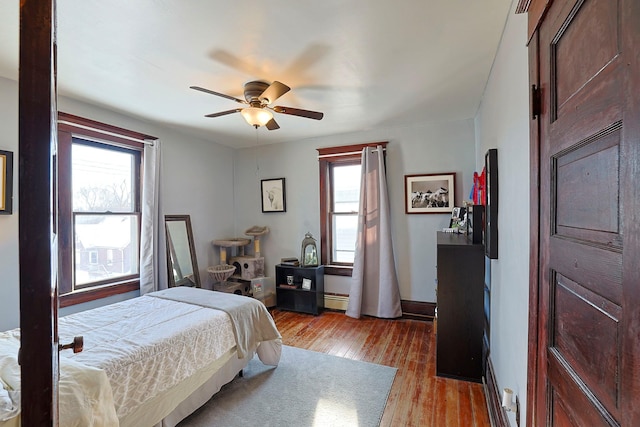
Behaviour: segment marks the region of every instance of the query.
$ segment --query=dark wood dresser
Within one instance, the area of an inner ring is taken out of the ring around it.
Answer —
[[[483,370],[483,331],[485,322],[484,315],[484,271],[485,261],[483,244],[474,244],[463,234],[437,232],[437,318],[436,341],[437,346],[436,363],[436,374],[440,376],[478,382],[482,382]]]

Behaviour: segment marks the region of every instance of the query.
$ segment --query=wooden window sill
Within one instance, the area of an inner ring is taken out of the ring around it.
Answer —
[[[62,308],[82,303],[100,299],[110,296],[135,291],[140,289],[139,280],[134,281],[129,283],[117,284],[74,292],[67,293],[59,296],[59,303],[61,308]]]
[[[324,274],[327,275],[345,276],[350,277],[352,276],[353,267],[351,266],[326,265],[325,266]]]

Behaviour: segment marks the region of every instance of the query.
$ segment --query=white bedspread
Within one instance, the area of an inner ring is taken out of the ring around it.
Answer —
[[[60,426],[69,427],[118,426],[110,384],[105,372],[99,369],[80,364],[61,355],[60,363],[59,397],[60,419]],[[19,329],[0,333],[0,425],[6,425],[19,426],[20,422],[19,414],[20,408],[20,367],[17,363],[17,356],[20,345],[20,338]]]
[[[77,335],[84,335],[84,351],[70,357],[86,365],[100,368],[105,371],[111,385],[118,418],[122,419],[138,406],[171,388],[217,359],[236,345],[229,317],[223,312],[188,304],[143,296],[127,301],[72,315],[59,319],[60,342],[67,342]]]
[[[153,405],[168,395],[173,396],[187,392],[182,385],[187,378],[196,377],[197,381],[189,380],[190,387],[197,388],[206,380],[198,375],[222,363],[240,348],[243,353],[249,356],[257,349],[258,355],[265,364],[277,365],[280,356],[281,340],[272,318],[260,302],[250,299],[248,308],[235,308],[236,312],[245,312],[245,318],[212,308],[212,295],[222,293],[193,288],[188,293],[193,303],[175,301],[185,296],[184,288],[172,288],[162,292],[162,297],[144,296],[60,318],[59,323],[59,342],[69,342],[76,336],[84,336],[84,349],[82,353],[61,352],[60,412],[62,426],[114,426],[132,419],[140,420],[140,410],[144,405],[155,408],[144,423],[154,424],[172,411],[175,406],[165,405],[160,409]],[[19,343],[19,332],[15,330],[3,334],[14,333],[13,341],[4,340],[14,346],[13,375],[2,375],[5,390],[19,390],[19,368],[15,360]],[[80,421],[62,421],[66,411],[73,412],[78,404],[89,408],[84,415],[95,419],[78,417]],[[98,383],[98,388],[76,393],[80,389],[64,381],[77,381],[79,377]],[[0,404],[7,407],[6,413],[8,419],[10,411],[16,411],[15,398],[0,393]],[[226,299],[227,294],[223,294],[224,306],[235,305]],[[253,332],[240,332],[243,326],[249,327]],[[65,389],[71,391],[71,396],[62,396]],[[64,399],[74,402],[72,406],[67,406]],[[0,347],[0,355],[8,353]],[[236,335],[241,338],[236,346]],[[264,311],[257,309],[254,302]]]

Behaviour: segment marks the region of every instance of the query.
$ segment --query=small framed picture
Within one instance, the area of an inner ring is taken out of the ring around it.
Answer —
[[[267,179],[261,180],[261,190],[262,212],[286,212],[285,178],[278,178],[276,179]]]
[[[305,278],[303,278],[302,283],[302,289],[307,290],[311,290],[312,283],[311,279]]]
[[[461,230],[466,229],[466,220],[467,216],[465,207],[453,207],[451,220],[450,221],[449,228],[457,228]]]

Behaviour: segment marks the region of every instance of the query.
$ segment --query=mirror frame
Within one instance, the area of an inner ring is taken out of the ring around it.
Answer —
[[[190,219],[190,215],[165,215],[165,231],[166,251],[167,263],[168,287],[182,286],[175,283],[173,276],[173,271],[171,257],[171,253],[168,223],[171,222],[178,222],[180,221],[185,222],[189,247],[191,261],[193,269],[193,276],[195,283],[195,287],[201,288],[199,272],[195,250],[192,228]]]

